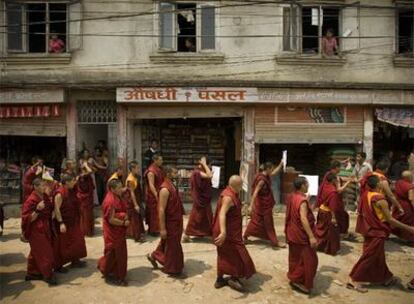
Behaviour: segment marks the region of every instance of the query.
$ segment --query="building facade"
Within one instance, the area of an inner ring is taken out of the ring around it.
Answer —
[[[344,0],[322,1],[263,1],[256,3],[249,1],[111,1],[101,0],[9,1],[1,0],[0,26],[3,30],[0,35],[1,111],[0,133],[2,140],[11,150],[32,144],[30,137],[51,137],[50,149],[63,146],[62,157],[76,158],[79,151],[86,147],[92,150],[98,139],[107,141],[113,166],[136,159],[143,165],[142,155],[152,138],[159,141],[167,162],[176,164],[185,176],[200,154],[209,154],[216,165],[222,168],[222,179],[242,169],[250,181],[259,161],[279,159],[282,150],[289,149],[289,164],[308,174],[317,174],[325,169],[327,160],[321,166],[319,156],[325,150],[365,150],[371,159],[382,151],[413,148],[414,104],[413,1],[352,1]],[[328,31],[335,36],[337,48],[333,50],[325,38]],[[43,105],[45,114],[31,115],[39,106]],[[2,148],[2,157],[13,157]]]

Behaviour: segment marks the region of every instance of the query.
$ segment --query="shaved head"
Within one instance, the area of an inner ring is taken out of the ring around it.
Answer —
[[[238,175],[234,175],[230,177],[228,185],[232,188],[237,192],[241,191],[243,183],[242,178]]]
[[[404,179],[410,181],[408,182],[412,182],[414,180],[414,176],[412,172],[408,170],[406,170],[402,172],[401,177]]]

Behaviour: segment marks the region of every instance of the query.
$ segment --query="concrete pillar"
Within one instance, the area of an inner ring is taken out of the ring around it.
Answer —
[[[118,165],[120,165],[127,169],[127,121],[126,108],[123,106],[118,104],[117,107],[117,151]]]
[[[364,131],[363,146],[363,150],[367,155],[367,159],[372,161],[373,157],[373,146],[374,126],[373,109],[370,107],[365,107],[364,110]]]
[[[77,158],[76,148],[77,124],[77,118],[76,99],[69,91],[68,95],[68,99],[66,111],[66,125],[67,135],[66,133],[67,158],[73,159]]]
[[[255,111],[254,107],[245,109],[244,113],[243,130],[243,140],[242,163],[247,164],[248,170],[248,185],[247,189],[246,198],[249,199],[251,194],[251,186],[254,178],[256,165],[255,160],[256,155],[255,144]]]

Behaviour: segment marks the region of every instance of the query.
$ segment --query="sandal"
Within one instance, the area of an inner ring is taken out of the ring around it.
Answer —
[[[233,289],[239,292],[245,292],[245,288],[244,287],[238,279],[234,278],[230,278],[227,282],[228,286]]]
[[[301,293],[308,295],[310,294],[310,290],[306,289],[303,285],[297,283],[291,282],[289,282],[289,283],[292,288],[293,289]]]
[[[146,256],[148,261],[151,263],[154,269],[158,269],[158,265],[155,259],[153,258],[152,257],[150,254],[146,254],[148,255]]]
[[[367,293],[368,291],[367,289],[362,287],[360,284],[356,284],[353,282],[349,282],[346,284],[346,288],[355,290],[356,291],[362,293]]]
[[[395,285],[400,282],[399,281],[399,279],[398,278],[393,276],[394,277],[392,277],[387,281],[384,283],[383,282],[383,286],[388,287],[390,287]]]

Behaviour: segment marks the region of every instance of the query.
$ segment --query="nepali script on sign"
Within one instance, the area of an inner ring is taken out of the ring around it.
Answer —
[[[117,88],[117,102],[129,103],[146,102],[253,102],[258,100],[257,88],[211,88],[213,87],[205,88],[177,88],[173,87],[163,88],[150,88],[137,87],[133,88]]]

